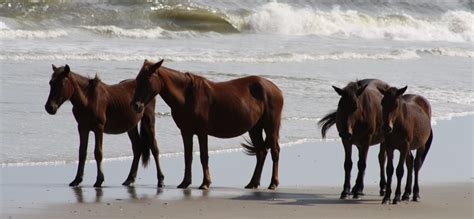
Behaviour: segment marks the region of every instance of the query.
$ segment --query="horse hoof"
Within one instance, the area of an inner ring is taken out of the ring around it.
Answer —
[[[157,188],[164,188],[164,183],[162,182],[158,182],[157,186],[159,187]]]
[[[94,187],[98,188],[101,187],[102,183],[103,182],[98,182],[94,183],[93,187]]]
[[[245,185],[245,189],[257,189],[259,186],[259,184],[255,183],[251,183],[253,182],[249,183],[246,187]]]
[[[400,201],[399,197],[398,200],[396,197],[395,199],[394,197],[392,204],[397,205]]]
[[[269,184],[268,190],[276,190],[277,186],[276,184],[271,184],[270,186]]]
[[[124,186],[130,186],[134,184],[134,180],[127,180],[121,184]]]
[[[202,190],[208,190],[209,189],[209,185],[204,185],[204,184],[200,186],[199,189]]]
[[[361,199],[360,194],[354,194],[352,198],[353,199],[360,200]]]
[[[404,194],[402,197],[402,201],[409,201],[410,197],[409,198],[409,194]]]
[[[184,189],[188,188],[191,183],[192,182],[183,182],[176,187],[178,188]]]
[[[415,196],[414,194],[412,201],[417,202],[419,202],[420,201],[420,197],[419,196]]]
[[[72,181],[69,185],[70,187],[74,187],[79,185],[82,181],[82,179],[76,179]]]
[[[347,196],[349,196],[347,192],[342,192],[340,198],[341,199],[348,199],[349,197]]]
[[[384,204],[389,204],[390,202],[390,198],[384,197],[384,199],[383,199],[381,204],[386,205]]]
[[[385,196],[385,190],[380,190],[379,192],[380,196]]]

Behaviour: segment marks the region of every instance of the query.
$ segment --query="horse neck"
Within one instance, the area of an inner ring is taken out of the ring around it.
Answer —
[[[407,115],[404,111],[406,111],[407,107],[408,107],[406,102],[401,98],[400,98],[396,101],[398,101],[398,107],[396,109],[397,112],[394,114],[396,115],[394,123],[403,123],[407,118],[408,120]]]
[[[85,77],[75,73],[71,72],[71,74],[70,78],[72,82],[74,90],[73,95],[72,95],[70,100],[73,106],[78,107],[86,107],[88,104],[88,99],[86,95],[86,91],[89,84],[89,79]]]
[[[185,75],[184,73],[174,70],[163,67],[160,67],[159,72],[160,83],[161,89],[159,93],[163,99],[170,107],[175,109],[184,105],[185,101],[185,93],[190,83],[190,78]]]

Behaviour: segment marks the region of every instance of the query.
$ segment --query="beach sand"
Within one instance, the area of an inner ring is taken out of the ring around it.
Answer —
[[[188,189],[175,189],[184,172],[183,155],[163,156],[161,160],[165,176],[166,188],[156,189],[156,172],[152,166],[146,169],[140,168],[135,187],[122,187],[121,183],[128,173],[131,160],[104,162],[104,171],[106,179],[103,188],[97,189],[92,187],[96,175],[95,162],[87,163],[83,184],[79,187],[71,188],[66,185],[73,179],[76,169],[76,164],[49,166],[1,167],[1,218],[225,218],[401,218],[473,218],[473,199],[472,194],[474,190],[473,171],[473,116],[466,116],[438,122],[434,127],[434,142],[420,174],[421,203],[408,202],[397,205],[381,205],[381,198],[378,194],[378,166],[376,157],[379,147],[374,147],[370,150],[365,182],[365,195],[359,200],[339,200],[343,179],[343,150],[339,141],[310,142],[282,148],[280,160],[280,187],[275,191],[266,190],[270,180],[271,158],[267,158],[260,189],[252,190],[243,189],[250,179],[255,163],[255,157],[245,156],[242,152],[222,153],[214,153],[210,155],[210,167],[213,183],[209,191],[197,190],[202,178],[199,156],[194,155],[193,170],[193,185]],[[354,182],[357,169],[355,164],[352,173],[352,182]],[[355,152],[353,162],[357,162]]]

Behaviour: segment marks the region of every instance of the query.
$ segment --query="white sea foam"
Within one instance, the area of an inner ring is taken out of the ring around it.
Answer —
[[[5,30],[10,28],[4,23],[5,22],[0,21],[0,30]]]
[[[474,38],[474,33],[472,25],[474,18],[474,13],[465,11],[449,11],[443,14],[441,17],[428,20],[417,18],[407,14],[401,13],[374,16],[353,10],[340,10],[338,6],[329,11],[323,11],[318,9],[306,8],[297,8],[288,4],[282,3],[272,2],[259,7],[251,16],[249,20],[249,25],[254,32],[265,33],[272,33],[290,35],[304,35],[315,34],[313,35],[348,37],[358,37],[366,39],[388,39],[399,40],[432,41],[472,42]]]
[[[474,58],[474,51],[467,50],[458,48],[427,48],[423,49],[416,49],[417,53],[425,53],[438,56],[442,56],[459,57],[470,58]]]
[[[67,31],[61,30],[20,30],[16,29],[0,28],[0,39],[46,39],[64,37],[68,35]]]
[[[119,27],[113,26],[81,26],[81,28],[91,31],[98,34],[113,37],[136,38],[158,38],[165,37],[164,32],[165,32],[162,28],[158,27],[151,29],[124,29]]]
[[[218,62],[262,63],[295,62],[326,60],[346,60],[354,59],[361,60],[365,59],[378,60],[395,60],[414,59],[419,58],[416,51],[404,50],[394,50],[396,51],[379,53],[339,52],[324,54],[296,53],[284,53],[257,55],[251,56],[226,54],[222,54],[218,52],[214,53],[192,54],[174,54],[170,55],[164,54],[140,54],[104,53],[100,52],[88,53],[69,53],[65,54],[57,53],[8,53],[0,54],[0,60],[89,60],[112,61],[139,61],[151,57],[157,56],[165,58],[169,61],[182,62],[196,61],[197,62],[207,62],[211,63]]]
[[[435,117],[433,117],[431,123],[432,125],[436,125],[438,121],[447,120],[452,120],[454,118],[461,117],[470,116],[474,115],[474,111],[469,111],[471,112],[452,113],[448,113],[444,115]]]

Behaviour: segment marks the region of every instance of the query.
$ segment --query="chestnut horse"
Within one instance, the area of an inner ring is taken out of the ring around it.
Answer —
[[[93,79],[87,78],[75,73],[71,72],[69,66],[59,67],[52,65],[53,73],[50,82],[50,91],[48,99],[45,105],[46,110],[49,114],[54,115],[58,109],[65,101],[70,100],[73,106],[72,110],[75,118],[78,124],[78,129],[80,138],[78,170],[75,179],[68,185],[77,186],[82,182],[85,162],[86,158],[89,133],[91,130],[95,135],[95,148],[94,153],[97,164],[97,179],[93,187],[100,187],[104,180],[101,162],[102,162],[102,145],[103,133],[116,134],[127,132],[132,144],[133,154],[133,160],[130,172],[126,180],[122,185],[129,185],[135,182],[140,156],[142,156],[142,162],[145,167],[149,161],[150,149],[155,160],[157,170],[158,186],[162,187],[164,178],[159,165],[158,149],[154,130],[155,118],[154,112],[155,108],[155,99],[153,98],[146,106],[144,112],[138,114],[131,110],[129,104],[131,100],[136,84],[135,80],[130,79],[114,85],[109,85],[102,83],[97,76]],[[139,134],[137,126],[140,120],[140,132]]]
[[[383,129],[386,133],[385,140],[387,147],[387,155],[388,159],[387,168],[387,184],[385,197],[383,199],[382,204],[390,202],[392,177],[394,169],[393,164],[393,155],[394,149],[400,150],[400,157],[396,172],[397,176],[397,185],[393,204],[397,204],[400,200],[401,192],[401,182],[404,172],[403,164],[412,150],[417,150],[414,162],[415,180],[413,190],[413,201],[418,201],[420,197],[419,195],[418,174],[432,143],[433,135],[431,124],[431,107],[428,101],[422,96],[410,94],[403,95],[407,88],[407,85],[404,88],[398,89],[394,87],[387,89],[378,89],[384,95],[381,103],[383,110]],[[401,200],[408,201],[411,190],[411,180],[406,186],[405,192]],[[412,173],[409,169],[408,178],[411,178]]]
[[[353,198],[358,198],[363,194],[364,184],[363,180],[369,146],[381,143],[379,155],[380,173],[380,194],[383,195],[385,190],[386,184],[384,169],[385,159],[385,153],[383,139],[383,133],[381,129],[383,123],[380,103],[382,96],[377,89],[383,90],[388,89],[389,85],[382,81],[375,79],[367,79],[349,83],[344,89],[332,86],[341,97],[339,101],[337,110],[328,114],[319,121],[323,138],[325,138],[328,129],[335,123],[343,144],[345,153],[345,160],[344,164],[345,174],[345,179],[340,199],[346,199],[350,193],[350,181],[352,165],[352,145],[356,145],[359,151],[359,155],[358,168],[359,170],[355,185],[352,190]]]
[[[163,60],[154,64],[146,60],[136,78],[137,84],[134,97],[131,103],[133,109],[138,112],[142,112],[144,105],[148,104],[158,93],[171,109],[172,116],[181,133],[184,145],[185,161],[185,172],[183,180],[177,188],[187,188],[191,183],[191,172],[193,136],[198,135],[200,151],[200,157],[203,170],[203,181],[199,189],[208,189],[211,183],[211,179],[208,166],[208,135],[220,138],[231,138],[249,132],[250,138],[249,145],[242,144],[248,153],[256,155],[257,162],[253,176],[246,188],[255,188],[259,187],[262,170],[268,149],[270,149],[273,162],[273,170],[271,182],[268,188],[273,190],[279,185],[278,167],[280,147],[278,142],[283,100],[282,93],[278,87],[268,80],[257,76],[251,76],[224,82],[212,82],[203,77],[189,73],[184,73],[162,66]],[[265,134],[265,141],[262,135],[263,130]]]

